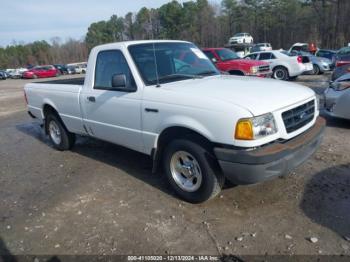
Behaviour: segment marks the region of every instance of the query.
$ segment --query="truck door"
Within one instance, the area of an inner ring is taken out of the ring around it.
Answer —
[[[95,74],[93,86],[89,88],[85,88],[81,93],[81,105],[83,113],[83,119],[85,127],[90,135],[103,140],[124,146],[139,151],[143,152],[143,146],[141,128],[141,90],[138,89],[133,76],[126,60],[123,54],[120,50],[106,50],[98,52],[96,60]]]

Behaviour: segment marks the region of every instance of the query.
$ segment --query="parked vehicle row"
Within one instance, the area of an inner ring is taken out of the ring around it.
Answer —
[[[292,56],[288,53],[284,51],[272,50],[274,51],[262,52],[258,52],[252,53],[246,56],[245,59],[258,60],[266,62],[270,65],[272,72],[272,77],[279,80],[285,80],[294,79],[300,75],[304,73],[312,70],[312,65],[309,59],[304,58],[301,56]]]
[[[0,79],[4,80],[9,78],[12,79],[21,79],[19,78],[31,79],[51,77],[56,77],[60,75],[73,74],[86,74],[86,64],[81,63],[78,65],[66,65],[62,64],[46,65],[37,66],[26,68],[0,70]]]
[[[21,68],[17,69],[7,69],[6,72],[8,74],[8,78],[15,79],[19,79],[21,78],[23,73],[27,71],[27,69],[25,68]]]

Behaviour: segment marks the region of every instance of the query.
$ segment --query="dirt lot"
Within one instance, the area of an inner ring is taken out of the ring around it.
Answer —
[[[26,80],[7,80],[0,83],[0,253],[23,254],[208,254],[216,255],[231,254],[239,255],[292,254],[318,255],[323,254],[350,254],[350,122],[327,118],[327,128],[322,146],[312,158],[287,177],[251,186],[227,186],[219,197],[207,203],[196,205],[185,203],[178,199],[168,186],[162,174],[153,175],[148,157],[114,145],[87,138],[80,138],[72,151],[60,152],[54,150],[38,124],[34,123],[26,113],[23,96],[23,86]],[[313,88],[320,95],[327,85],[328,76],[301,76],[298,81]],[[318,239],[315,244],[310,241],[311,236]]]

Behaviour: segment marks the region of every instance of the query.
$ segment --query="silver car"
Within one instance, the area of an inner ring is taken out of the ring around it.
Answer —
[[[350,73],[345,75],[344,75],[333,82],[330,82],[330,87],[326,89],[324,94],[325,104],[325,110],[327,114],[334,117],[347,119],[350,120]]]
[[[307,52],[301,51],[292,51],[291,53],[294,55],[300,55],[304,57],[307,56],[313,65],[313,69],[312,74],[317,75],[322,74],[328,71],[331,71],[333,66],[332,67],[332,62],[330,59],[322,57],[318,57]]]

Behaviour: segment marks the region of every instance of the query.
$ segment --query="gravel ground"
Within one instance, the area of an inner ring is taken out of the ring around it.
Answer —
[[[146,156],[108,143],[80,137],[73,151],[61,152],[54,150],[38,125],[27,116],[23,96],[23,86],[26,80],[7,80],[0,83],[0,254],[10,253],[18,255],[107,254],[159,254],[264,255],[268,254],[279,255],[350,255],[350,122],[328,118],[324,141],[315,155],[287,177],[251,186],[226,186],[219,197],[204,204],[192,205],[179,200],[170,189],[161,173],[155,175],[151,173],[151,160]],[[317,76],[303,76],[298,79],[300,83],[311,87],[320,95],[327,85],[329,75]]]

